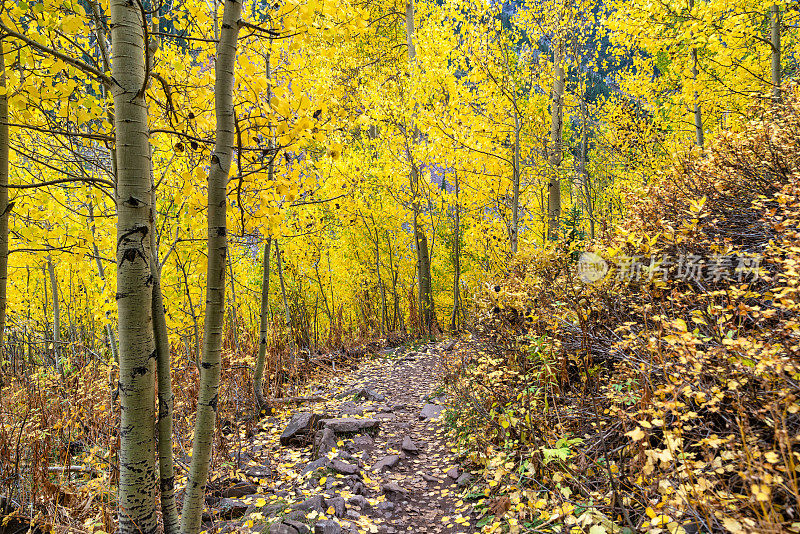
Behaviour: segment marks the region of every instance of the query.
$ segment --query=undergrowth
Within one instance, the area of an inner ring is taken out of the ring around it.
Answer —
[[[477,504],[486,512],[482,524],[485,532],[673,532],[800,532],[800,323],[800,104],[795,94],[783,105],[758,105],[747,111],[753,119],[741,132],[723,132],[705,152],[691,151],[653,181],[645,195],[628,199],[630,213],[619,227],[595,242],[562,242],[545,250],[527,247],[478,296],[482,311],[474,333],[481,349],[453,356],[447,364],[447,381],[455,409],[448,419],[464,453],[483,468],[483,491]],[[581,277],[576,257],[587,250],[604,259],[610,270],[594,282]]]

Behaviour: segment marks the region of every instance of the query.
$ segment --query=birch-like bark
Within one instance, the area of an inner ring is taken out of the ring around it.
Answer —
[[[695,89],[693,92],[693,122],[695,130],[695,144],[702,150],[704,147],[704,134],[702,120],[702,111],[699,97],[699,93],[696,88],[697,81],[699,73],[698,64],[698,53],[697,49],[693,47],[690,51],[691,71],[693,83],[695,84]],[[695,4],[694,0],[689,0],[689,9],[692,10]]]
[[[269,305],[270,251],[271,238],[268,237],[264,245],[263,260],[262,288],[261,295],[260,319],[259,340],[259,348],[254,376],[254,395],[258,410],[263,409],[267,403],[263,396],[263,386],[262,384],[265,364],[267,344],[267,332]]]
[[[781,19],[780,6],[774,3],[771,7],[771,22],[770,26],[771,32],[771,78],[773,98],[775,102],[781,102],[781,56],[782,52],[781,47]]]
[[[551,176],[548,185],[548,233],[550,239],[557,239],[561,209],[561,185],[558,170],[562,161],[563,102],[564,86],[564,46],[562,38],[558,33],[562,30],[558,27],[554,42],[554,76],[551,98],[550,152],[549,158]]]
[[[9,226],[9,220],[11,208],[8,195],[9,164],[8,101],[6,91],[7,82],[6,81],[4,44],[0,41],[0,93],[0,131],[0,368],[2,364],[6,318],[7,298],[7,289]]]
[[[513,166],[513,175],[512,220],[511,243],[511,250],[513,254],[517,254],[518,248],[519,224],[519,206],[520,184],[520,123],[518,114],[516,108],[516,90],[513,97],[514,99],[514,143]]]
[[[151,253],[151,271],[153,275],[152,309],[157,368],[157,382],[158,420],[157,424],[160,502],[164,534],[177,534],[179,527],[179,519],[175,497],[174,474],[173,441],[172,437],[174,397],[171,384],[171,359],[170,346],[161,286],[161,278],[162,266],[159,259],[158,246],[154,230],[150,236]],[[157,202],[156,197],[155,184],[151,190],[152,220],[155,220]]]
[[[217,123],[215,146],[210,161],[208,180],[208,254],[206,307],[203,346],[197,415],[194,432],[193,451],[181,515],[181,532],[185,534],[197,534],[200,529],[207,480],[212,450],[214,427],[218,404],[218,395],[222,357],[223,325],[225,301],[225,270],[227,253],[226,200],[226,187],[231,165],[235,132],[233,96],[236,55],[242,5],[239,0],[225,0],[215,67],[215,110]]]
[[[283,264],[280,249],[276,239],[275,245],[276,259],[282,298],[285,314],[285,321],[288,328],[292,331],[293,324],[291,312],[288,302],[283,273]]]
[[[90,199],[88,203],[88,210],[90,230],[92,234],[92,248],[95,259],[99,277],[103,285],[103,291],[105,291],[106,281],[105,269],[102,263],[97,245],[96,229],[94,219],[93,205]],[[118,362],[117,342],[113,325],[108,313],[106,313],[106,319],[105,328],[107,336],[107,342],[113,358],[115,362]]]
[[[144,26],[141,10],[137,4],[124,0],[110,0],[110,22],[112,41],[112,66],[115,134],[117,151],[117,185],[116,189],[117,227],[117,304],[119,320],[119,390],[121,409],[119,465],[120,473],[118,496],[119,516],[119,530],[121,534],[154,534],[158,531],[155,450],[155,347],[152,324],[152,278],[150,268],[150,233],[152,229],[150,197],[151,191],[151,166],[147,109],[145,97],[146,80]]]
[[[455,176],[455,193],[456,201],[454,213],[454,233],[453,237],[454,241],[453,250],[454,277],[453,284],[453,308],[450,319],[450,327],[453,332],[457,331],[459,326],[459,311],[461,306],[460,297],[460,277],[461,273],[460,256],[460,240],[461,238],[460,231],[459,181],[457,173]],[[511,242],[515,245],[515,241]]]
[[[418,171],[410,150],[410,141],[406,145],[407,157],[410,167],[410,184],[412,192],[413,226],[414,241],[417,259],[419,310],[420,326],[423,333],[431,334],[435,320],[435,315],[431,290],[432,282],[427,237],[424,230],[419,223],[420,206],[419,199],[419,182]],[[415,33],[414,18],[415,9],[413,0],[408,0],[406,7],[406,33],[409,63],[412,68],[416,60],[414,37]],[[416,126],[412,123],[408,130],[413,136],[416,131]]]
[[[63,375],[63,370],[61,345],[60,332],[61,328],[60,319],[60,314],[59,295],[57,279],[51,255],[47,257],[47,267],[50,281],[52,301],[53,323],[52,337],[53,343],[53,353],[57,371]]]

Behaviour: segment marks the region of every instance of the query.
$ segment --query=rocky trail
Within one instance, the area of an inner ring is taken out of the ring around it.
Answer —
[[[454,341],[409,348],[386,349],[372,359],[363,361],[355,371],[335,377],[312,393],[321,400],[297,405],[274,417],[265,418],[233,455],[232,475],[209,493],[210,512],[204,516],[206,532],[262,532],[266,534],[407,533],[468,533],[477,531],[472,505],[460,497],[472,484],[472,476],[457,465],[452,444],[448,444],[443,419],[445,403],[439,383],[440,357],[454,350]]]

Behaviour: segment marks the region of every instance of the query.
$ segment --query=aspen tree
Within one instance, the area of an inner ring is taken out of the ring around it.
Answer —
[[[564,42],[562,34],[562,21],[563,15],[560,11],[558,24],[553,37],[553,81],[551,97],[550,150],[548,157],[550,168],[550,179],[548,185],[548,233],[550,239],[557,239],[559,223],[561,212],[561,187],[559,175],[559,168],[563,159],[562,150],[563,116],[564,81],[565,76],[564,67]],[[563,11],[563,6],[559,7]]]
[[[122,0],[112,0],[110,6],[114,113],[117,165],[116,201],[117,207],[117,304],[119,320],[119,391],[121,406],[119,466],[120,474],[118,497],[120,534],[155,534],[159,528],[156,512],[155,416],[155,345],[152,324],[152,274],[150,269],[151,195],[151,165],[147,108],[145,90],[147,86],[145,28],[142,11],[136,4]]]
[[[219,41],[216,54],[214,98],[217,123],[215,145],[209,162],[208,183],[208,241],[207,290],[199,395],[193,442],[192,457],[181,513],[181,532],[187,534],[199,533],[212,450],[215,420],[219,401],[219,387],[222,357],[223,324],[225,301],[225,272],[227,252],[226,197],[226,188],[232,160],[235,130],[234,107],[233,103],[237,44],[242,6],[240,0],[225,0]]]
[[[2,367],[4,354],[5,327],[6,323],[9,231],[9,219],[12,206],[9,205],[8,189],[9,169],[9,142],[7,81],[5,65],[5,44],[0,40],[0,367]],[[2,376],[0,376],[0,388],[2,388]]]

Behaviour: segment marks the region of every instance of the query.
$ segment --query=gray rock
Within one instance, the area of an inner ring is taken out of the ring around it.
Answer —
[[[441,481],[437,478],[427,473],[422,473],[421,475],[423,479],[424,479],[429,482],[435,482],[437,483]]]
[[[336,440],[334,432],[328,427],[319,430],[315,433],[313,451],[313,457],[319,458],[325,455],[336,447]]]
[[[472,482],[473,478],[472,474],[467,473],[463,473],[457,478],[456,482],[459,487],[463,487],[468,485]]]
[[[256,466],[250,466],[245,469],[244,474],[249,477],[262,479],[265,478],[272,478],[272,472],[270,468],[264,465],[258,465]]]
[[[446,473],[447,476],[455,480],[459,478],[460,474],[460,470],[456,467],[454,467],[449,470]]]
[[[394,510],[395,506],[393,502],[387,501],[382,501],[384,502],[379,502],[376,506],[376,510],[383,512]]]
[[[417,454],[419,451],[419,449],[415,442],[408,436],[405,436],[401,444],[401,449],[405,452],[409,454]]]
[[[309,534],[311,531],[309,527],[305,524],[301,522],[288,519],[283,519],[283,523],[291,527],[300,534]]]
[[[345,514],[345,516],[348,520],[353,521],[357,521],[360,519],[361,515],[362,514],[360,514],[354,510],[347,510]]]
[[[340,418],[336,419],[324,419],[319,422],[325,428],[329,428],[336,433],[350,433],[361,432],[369,430],[377,430],[380,423],[378,420],[369,418],[360,419],[356,418]]]
[[[373,472],[379,472],[393,468],[399,461],[399,455],[388,455],[383,458],[374,464],[372,468]]]
[[[310,511],[314,510],[320,513],[323,513],[325,509],[324,506],[323,498],[320,494],[315,496],[311,497],[300,503],[293,505],[292,508],[293,510],[302,511]]]
[[[392,411],[398,411],[405,410],[408,406],[407,404],[403,403],[397,403],[392,406]]]
[[[333,470],[339,473],[346,475],[352,475],[357,473],[361,470],[358,466],[341,461],[337,459],[331,461],[330,466]]]
[[[269,528],[269,534],[299,534],[297,530],[291,526],[286,524],[282,522],[278,522],[272,524]]]
[[[360,508],[361,511],[368,512],[371,508],[371,504],[367,501],[365,497],[361,495],[353,495],[347,500],[348,505]]]
[[[314,534],[340,534],[342,531],[341,527],[337,521],[331,519],[319,521],[315,524],[314,530]]]
[[[245,482],[239,482],[228,488],[222,491],[221,496],[224,498],[237,498],[258,493],[258,488],[250,482],[243,481]]]
[[[224,519],[236,519],[245,515],[250,504],[238,499],[226,498],[222,498],[215,506],[219,512],[219,516]]]
[[[293,414],[287,426],[282,433],[280,437],[280,444],[286,446],[300,441],[301,436],[307,435],[313,422],[313,413],[302,412]]]
[[[428,420],[437,419],[441,414],[444,410],[444,406],[429,403],[424,405],[419,415],[419,420]]]
[[[382,492],[389,494],[408,494],[408,490],[402,487],[397,483],[392,481],[382,485]]]
[[[334,512],[336,517],[341,517],[344,515],[345,507],[345,502],[344,498],[340,497],[334,497],[332,498],[325,499],[325,504],[327,508],[334,507]]]
[[[456,344],[457,340],[454,339],[449,341],[442,345],[442,350],[449,352],[452,351]]]
[[[328,458],[323,456],[311,462],[306,465],[302,472],[303,475],[321,468],[327,467],[329,463]]]
[[[352,446],[354,450],[362,451],[366,451],[371,450],[374,446],[374,440],[368,435],[360,435],[353,438],[352,442]]]
[[[358,406],[354,403],[350,401],[346,401],[340,405],[340,412],[344,415],[362,415],[365,411],[363,407]]]

